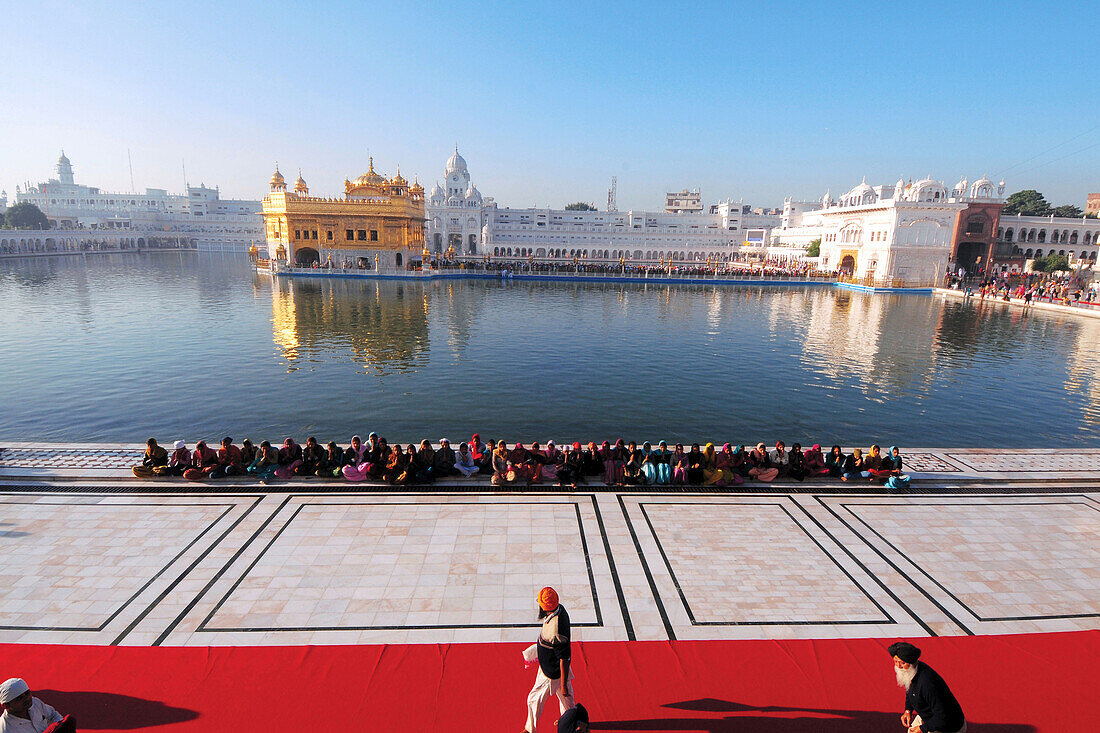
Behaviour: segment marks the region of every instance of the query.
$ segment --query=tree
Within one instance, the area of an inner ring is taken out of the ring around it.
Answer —
[[[1023,190],[1010,195],[1003,210],[1003,214],[1018,214],[1026,216],[1049,216],[1052,212],[1052,208],[1041,193],[1035,190]]]
[[[1071,270],[1067,256],[1054,254],[1043,257],[1037,258],[1032,262],[1032,270],[1039,272],[1047,272],[1066,271]]]
[[[821,238],[819,237],[810,241],[806,251],[806,256],[811,257],[816,257],[820,256]]]
[[[4,220],[7,227],[15,229],[49,229],[49,222],[44,213],[34,204],[23,202],[9,207],[4,214]]]
[[[564,210],[573,211],[596,211],[596,206],[583,202],[575,202],[566,205]]]
[[[1082,210],[1078,207],[1071,204],[1055,206],[1052,210],[1054,216],[1058,217],[1081,218],[1083,214]]]

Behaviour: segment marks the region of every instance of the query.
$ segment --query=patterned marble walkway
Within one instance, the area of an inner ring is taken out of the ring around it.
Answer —
[[[555,585],[572,615],[577,640],[616,640],[868,637],[987,634],[1094,629],[1100,627],[1100,498],[1096,490],[1011,494],[745,493],[714,494],[425,492],[406,494],[295,489],[266,493],[235,486],[213,493],[120,493],[105,481],[103,487],[61,492],[41,487],[0,486],[0,642],[154,645],[263,645],[525,641],[534,633],[534,593],[543,585]]]

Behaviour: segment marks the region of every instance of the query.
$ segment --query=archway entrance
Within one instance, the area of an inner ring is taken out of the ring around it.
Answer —
[[[307,247],[295,250],[295,264],[300,267],[310,267],[319,262],[320,260],[318,251],[314,248]]]
[[[851,277],[854,273],[856,262],[854,256],[850,255],[845,255],[841,260],[839,269],[841,273]]]
[[[965,269],[967,274],[973,276],[978,274],[980,269],[986,265],[987,244],[979,242],[959,242],[956,257],[956,268],[961,268]]]

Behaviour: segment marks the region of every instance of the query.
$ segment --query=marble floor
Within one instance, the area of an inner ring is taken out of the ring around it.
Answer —
[[[218,493],[120,493],[106,487],[70,490],[0,488],[0,642],[154,645],[246,645],[524,641],[536,634],[534,593],[545,584],[555,586],[572,617],[575,640],[623,640],[864,637],[987,634],[1100,628],[1100,492],[962,494],[794,493],[660,494],[626,493],[347,493],[343,491],[258,492],[235,486]]]

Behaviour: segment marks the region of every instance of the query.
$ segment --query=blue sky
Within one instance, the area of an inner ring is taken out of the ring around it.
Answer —
[[[457,141],[479,189],[505,206],[560,205],[577,199],[605,203],[609,178],[618,175],[620,208],[660,207],[664,191],[699,186],[708,202],[732,196],[757,205],[780,205],[784,197],[815,198],[849,188],[865,176],[872,183],[929,175],[953,184],[960,176],[1006,178],[1008,191],[1036,187],[1054,202],[1083,205],[1086,191],[1100,191],[1100,106],[1091,74],[1100,66],[1094,4],[883,3],[876,7],[858,3],[376,3],[270,2],[261,4],[92,2],[20,2],[6,6],[0,56],[0,188],[45,179],[63,145],[80,181],[110,190],[130,190],[126,148],[132,151],[135,185],[182,190],[182,160],[190,183],[220,184],[224,195],[260,198],[276,161],[291,179],[300,166],[314,193],[342,193],[342,181],[365,170],[369,150],[381,172],[400,171],[430,187]]]

